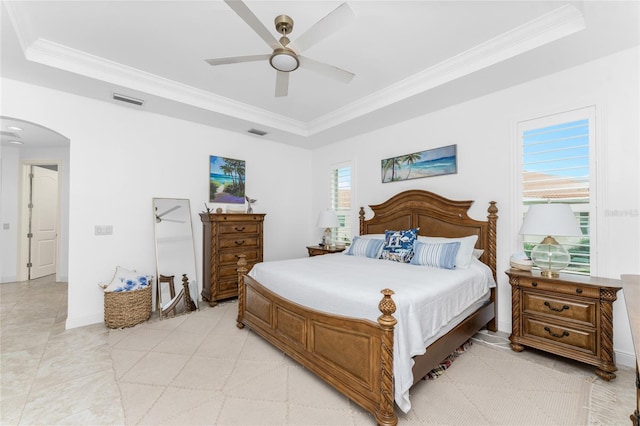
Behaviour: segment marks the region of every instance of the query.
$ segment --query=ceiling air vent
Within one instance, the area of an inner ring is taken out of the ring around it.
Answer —
[[[17,133],[5,131],[0,131],[0,136],[11,138],[19,139],[20,137]]]
[[[139,99],[134,98],[119,94],[115,93],[113,93],[113,99],[119,101],[128,103],[133,104],[138,106],[142,106],[144,103],[144,101]]]
[[[248,133],[254,134],[259,136],[263,136],[267,134],[267,132],[260,130],[252,128],[249,131],[248,129]]]

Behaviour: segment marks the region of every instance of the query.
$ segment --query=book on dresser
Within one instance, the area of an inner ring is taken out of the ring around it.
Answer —
[[[219,300],[237,297],[238,293],[238,281],[237,268],[238,254],[246,255],[247,267],[249,271],[254,264],[263,261],[263,226],[265,214],[226,213],[199,213],[203,224],[203,287],[202,294],[203,300],[208,301],[210,306],[215,306]]]

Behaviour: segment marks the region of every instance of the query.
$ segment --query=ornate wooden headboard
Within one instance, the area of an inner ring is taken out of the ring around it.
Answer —
[[[480,260],[491,268],[495,280],[496,278],[496,239],[497,209],[495,200],[489,203],[487,221],[474,220],[468,216],[468,211],[474,201],[454,201],[428,191],[420,190],[410,190],[397,194],[381,204],[368,206],[373,210],[374,216],[366,221],[364,207],[360,208],[359,216],[360,222],[359,235],[372,234],[384,234],[385,230],[395,230],[415,228],[419,228],[419,235],[438,237],[462,237],[472,235],[479,235],[475,247],[485,250]]]

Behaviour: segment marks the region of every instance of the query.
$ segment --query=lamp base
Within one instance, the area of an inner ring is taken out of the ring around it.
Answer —
[[[542,277],[553,278],[559,277],[559,271],[565,269],[570,263],[571,257],[567,250],[552,237],[548,236],[539,244],[534,247],[531,252],[531,259],[534,265],[540,268]]]
[[[560,274],[558,272],[550,270],[542,270],[541,273],[542,276],[548,278],[558,278]]]
[[[331,246],[332,244],[332,237],[331,230],[330,228],[326,228],[323,235],[322,241],[323,242],[318,245],[322,246]]]

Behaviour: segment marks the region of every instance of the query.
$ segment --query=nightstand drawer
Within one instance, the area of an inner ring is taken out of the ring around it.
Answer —
[[[573,295],[591,298],[599,298],[600,293],[600,289],[596,287],[577,284],[571,284],[569,285],[562,283],[531,279],[520,279],[520,286],[523,288],[531,288],[543,291],[550,291],[569,295]]]
[[[563,319],[570,319],[584,324],[590,326],[596,326],[597,303],[593,300],[585,300],[585,301],[559,297],[555,297],[547,293],[540,293],[524,290],[522,295],[523,299],[523,312],[528,314],[533,313],[538,313]]]
[[[557,325],[550,322],[541,321],[533,318],[525,317],[523,321],[523,337],[535,337],[563,344],[572,348],[579,348],[584,350],[591,354],[595,355],[597,347],[596,330],[580,330],[576,328],[566,326],[565,324]]]

